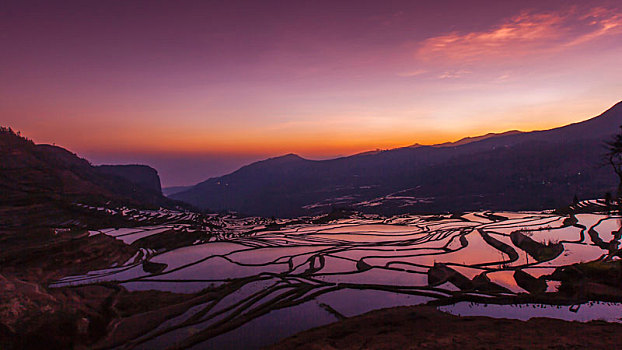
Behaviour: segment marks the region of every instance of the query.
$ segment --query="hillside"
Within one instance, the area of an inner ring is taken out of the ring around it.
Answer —
[[[53,221],[61,224],[74,217],[66,212],[71,204],[77,202],[98,206],[106,204],[145,207],[174,206],[175,202],[163,197],[160,191],[154,188],[148,188],[138,183],[129,180],[120,172],[114,173],[107,168],[94,167],[87,161],[60,147],[49,145],[38,145],[6,128],[1,128],[0,133],[0,187],[2,194],[0,198],[0,215],[5,219],[0,227],[49,225]],[[151,173],[153,185],[157,181],[159,187],[159,179],[155,170],[147,167],[140,167],[141,171]]]
[[[251,215],[278,216],[295,216],[329,211],[335,206],[386,214],[477,210],[483,208],[495,210],[526,210],[549,209],[569,203],[575,195],[582,198],[603,196],[606,191],[614,191],[616,180],[610,169],[603,166],[604,141],[611,137],[622,123],[622,103],[618,103],[603,114],[585,121],[549,130],[520,133],[512,132],[486,136],[451,145],[407,147],[322,161],[311,161],[292,154],[253,163],[225,176],[210,179],[170,197],[213,210],[232,210]]]

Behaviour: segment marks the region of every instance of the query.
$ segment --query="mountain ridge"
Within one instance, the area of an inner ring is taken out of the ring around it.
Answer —
[[[488,133],[484,135],[477,136],[471,137],[465,137],[456,141],[452,142],[445,142],[445,143],[430,145],[436,147],[449,147],[458,146],[487,139],[492,138],[523,133],[522,131],[516,130],[510,130],[505,132],[497,133]]]
[[[135,184],[144,188],[145,189],[157,192],[162,194],[161,182],[157,170],[149,166],[140,164],[107,165],[99,165],[95,166],[99,171],[105,173],[116,176],[122,177]]]
[[[59,146],[35,143],[14,132],[9,128],[0,127],[0,189],[2,193],[0,197],[0,214],[7,219],[0,226],[28,226],[60,224],[70,221],[74,215],[72,206],[77,203],[99,206],[109,205],[143,207],[174,207],[179,203],[164,197],[161,191],[147,188],[128,179],[123,171],[112,174],[107,171],[103,171],[86,160]],[[144,170],[155,173],[159,185],[159,178],[155,169],[145,166]]]
[[[250,164],[224,176],[209,179],[171,197],[210,210],[232,210],[251,215],[293,216],[318,213],[303,207],[321,208],[325,211],[336,205],[358,208],[364,211],[381,210],[386,214],[413,212],[489,209],[547,209],[567,203],[576,194],[582,196],[603,195],[605,191],[611,191],[615,182],[608,170],[600,167],[597,160],[604,151],[603,143],[622,123],[622,101],[601,114],[583,121],[551,129],[528,132],[508,132],[488,137],[474,137],[459,145],[406,147],[327,160],[313,161],[287,154],[286,161],[277,162],[281,156]],[[390,194],[410,189],[411,202],[384,203],[373,208],[361,204]],[[351,197],[348,201],[341,198]]]

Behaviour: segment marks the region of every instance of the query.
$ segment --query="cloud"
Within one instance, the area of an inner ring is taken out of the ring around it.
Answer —
[[[398,73],[397,72],[397,76],[402,77],[413,77],[422,75],[428,72],[427,70],[423,69],[418,69],[416,70],[409,71]]]
[[[593,8],[586,12],[580,13],[575,7],[563,12],[549,12],[543,13],[523,12],[518,15],[484,31],[470,32],[465,33],[456,31],[424,40],[416,51],[415,55],[418,59],[431,61],[442,60],[457,62],[484,61],[497,58],[512,58],[543,53],[555,52],[586,43],[608,35],[618,34],[622,32],[622,13],[613,10],[602,8]]]
[[[453,71],[446,71],[439,75],[438,78],[441,79],[456,79],[461,78],[471,73],[471,71],[465,70],[457,70]]]

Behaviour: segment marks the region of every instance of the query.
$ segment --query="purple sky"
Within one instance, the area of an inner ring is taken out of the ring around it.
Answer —
[[[0,124],[13,127],[38,142],[59,144],[97,163],[143,162],[159,169],[164,186],[189,184],[228,172],[253,160],[293,152],[311,158],[323,158],[375,149],[443,142],[490,132],[544,129],[582,120],[602,112],[622,98],[622,5],[617,1],[277,1],[8,1],[0,4]]]

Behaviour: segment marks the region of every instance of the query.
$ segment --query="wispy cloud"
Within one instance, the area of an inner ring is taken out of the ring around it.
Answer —
[[[428,72],[427,70],[423,69],[416,69],[418,70],[407,71],[399,73],[397,73],[398,76],[403,77],[413,77],[422,75]]]
[[[454,79],[461,78],[471,73],[471,71],[465,70],[456,70],[452,71],[446,71],[439,75],[438,78],[441,79]]]
[[[422,42],[416,53],[416,57],[423,60],[438,60],[461,61],[465,62],[507,57],[513,57],[560,51],[570,47],[593,41],[605,36],[622,33],[622,12],[603,8],[595,8],[583,13],[574,8],[561,12],[547,12],[543,13],[523,12],[485,31],[465,32],[454,31],[443,35],[432,37]]]

